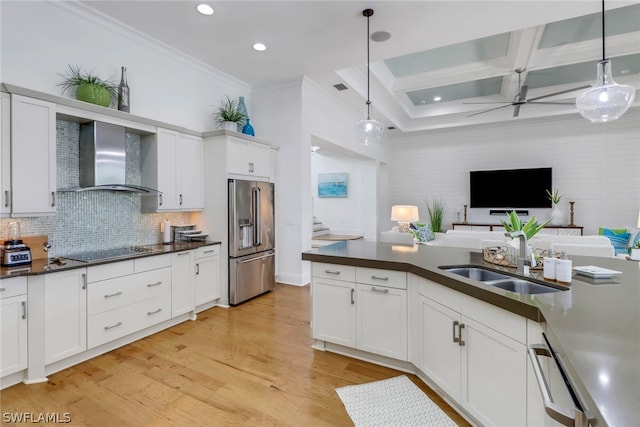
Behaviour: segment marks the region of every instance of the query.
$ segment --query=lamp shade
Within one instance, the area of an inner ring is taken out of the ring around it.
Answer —
[[[391,213],[391,221],[404,222],[414,222],[419,220],[418,210],[418,206],[406,205],[393,205]]]
[[[367,118],[368,119],[363,119],[358,122],[355,129],[357,139],[362,145],[367,146],[377,144],[380,140],[384,129],[384,125],[376,120],[375,119]]]
[[[634,101],[635,93],[635,88],[627,85],[619,85],[612,79],[611,63],[608,59],[598,62],[597,75],[597,81],[591,88],[576,98],[576,107],[582,116],[594,123],[601,123],[616,120],[626,112]]]

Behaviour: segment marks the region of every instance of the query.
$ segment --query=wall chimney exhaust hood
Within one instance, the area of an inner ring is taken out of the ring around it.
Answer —
[[[117,125],[94,121],[89,123],[81,123],[80,128],[79,167],[80,171],[79,180],[79,187],[61,189],[57,191],[73,192],[95,190],[104,190],[133,192],[146,194],[159,192],[158,190],[126,183],[126,143],[125,128]]]

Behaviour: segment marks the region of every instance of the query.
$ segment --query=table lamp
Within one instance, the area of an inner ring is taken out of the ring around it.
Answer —
[[[399,231],[404,233],[408,232],[410,223],[414,222],[419,220],[418,207],[410,205],[393,205],[391,213],[391,221],[398,221]]]

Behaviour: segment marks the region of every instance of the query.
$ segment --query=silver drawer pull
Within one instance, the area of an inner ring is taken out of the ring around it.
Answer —
[[[2,287],[1,289],[0,287],[0,292],[6,291],[6,288]]]
[[[22,314],[21,318],[24,319],[28,318],[27,317],[27,309],[26,304],[28,304],[24,301],[22,301],[21,304],[22,310]]]
[[[325,270],[323,271],[327,274],[339,275],[341,273],[340,271],[330,270]]]
[[[158,313],[162,311],[162,309],[160,308],[156,309],[158,310],[152,311],[147,313],[148,316],[153,315]]]
[[[104,327],[105,330],[109,330],[120,326],[122,325],[122,321],[121,323],[120,321],[115,324],[110,326],[108,325]]]
[[[465,325],[464,323],[460,323],[459,328],[459,346],[465,346],[466,342],[462,339],[462,331],[465,327]]]
[[[124,293],[122,291],[118,291],[118,292],[111,294],[106,294],[105,293],[104,298],[109,298],[121,295]]]
[[[455,343],[459,343],[460,339],[459,337],[456,337],[456,329],[459,324],[459,322],[457,321],[453,321],[452,324],[452,341]]]
[[[189,252],[180,252],[182,253],[178,253],[177,256],[189,255],[191,253]]]
[[[215,249],[211,249],[213,250],[207,250],[203,251],[204,254],[213,253],[215,252]]]
[[[158,282],[147,284],[147,287],[153,287],[161,285],[163,283],[162,281],[158,281]]]
[[[379,280],[388,281],[389,279],[389,277],[384,276],[384,277],[373,275],[372,274],[371,279],[375,280]]]
[[[382,293],[387,294],[389,293],[389,289],[388,288],[380,289],[372,286],[371,289],[372,292]]]

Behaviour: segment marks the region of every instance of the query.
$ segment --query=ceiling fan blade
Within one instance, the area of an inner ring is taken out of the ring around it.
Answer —
[[[514,105],[513,117],[518,117],[520,109],[521,104],[518,104]]]
[[[568,93],[579,90],[584,89],[591,87],[591,85],[587,85],[579,87],[578,87],[562,91],[556,92],[549,94],[529,99],[528,101],[532,101],[562,94]]]
[[[520,92],[518,96],[518,100],[521,101],[522,101],[526,100],[526,96],[528,91],[528,85],[523,85],[520,90]]]
[[[512,104],[512,102],[464,102],[461,104]]]
[[[575,102],[555,102],[547,101],[549,102],[539,101],[528,101],[527,104],[535,104],[554,105],[575,105]]]
[[[466,116],[467,117],[471,117],[482,114],[492,111],[500,109],[511,106],[511,103],[509,103],[509,104],[493,108],[485,110]]]

